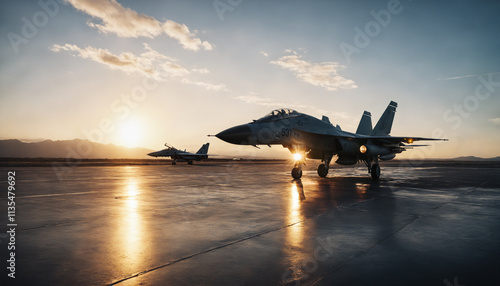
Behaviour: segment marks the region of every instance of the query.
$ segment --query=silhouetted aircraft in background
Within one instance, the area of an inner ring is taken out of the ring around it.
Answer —
[[[166,148],[160,151],[154,152],[146,154],[153,157],[171,157],[173,160],[171,165],[176,165],[176,162],[188,162],[188,164],[192,165],[194,161],[198,161],[203,160],[208,158],[209,143],[204,144],[198,151],[197,153],[192,153],[185,151],[179,150],[165,143]]]
[[[365,163],[372,178],[377,181],[380,176],[379,160],[391,160],[399,153],[415,147],[428,145],[417,145],[407,146],[415,141],[428,140],[440,140],[447,141],[447,139],[424,138],[408,136],[402,137],[393,137],[389,135],[391,130],[395,113],[397,106],[397,102],[391,101],[383,114],[372,130],[371,112],[364,111],[358,127],[355,133],[345,132],[338,126],[332,125],[327,117],[323,116],[322,120],[290,109],[278,109],[261,118],[250,123],[236,126],[225,130],[215,135],[219,139],[233,144],[254,146],[279,144],[290,150],[294,157],[295,163],[291,173],[296,180],[302,176],[302,167],[306,158],[315,159],[320,159],[323,163],[318,167],[317,172],[320,177],[326,177],[330,167],[330,163],[334,155],[338,156],[336,163],[343,165],[351,165],[361,162]]]

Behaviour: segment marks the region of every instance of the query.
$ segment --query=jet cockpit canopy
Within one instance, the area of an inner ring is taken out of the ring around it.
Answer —
[[[165,150],[178,150],[176,148],[172,146],[167,143],[165,143],[164,146],[168,148],[164,149]]]
[[[292,109],[286,108],[283,109],[277,109],[272,111],[263,117],[257,120],[254,120],[254,122],[267,122],[286,118],[295,117],[302,114]]]

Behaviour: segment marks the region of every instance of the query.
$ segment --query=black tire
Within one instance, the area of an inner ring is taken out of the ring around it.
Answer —
[[[371,176],[373,180],[378,180],[380,177],[380,168],[378,164],[374,164],[371,169]]]
[[[188,161],[189,166],[190,165],[193,165],[193,161]]]
[[[176,165],[176,162],[174,161],[172,161],[172,165]]]
[[[328,169],[326,168],[325,164],[320,164],[318,167],[317,172],[320,177],[326,177],[328,173]]]
[[[293,178],[296,179],[300,179],[302,175],[302,170],[298,168],[293,168],[291,173]]]

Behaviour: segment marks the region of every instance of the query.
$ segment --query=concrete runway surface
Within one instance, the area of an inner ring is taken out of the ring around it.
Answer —
[[[191,166],[181,163],[177,165],[74,167],[59,180],[51,167],[1,167],[1,233],[0,253],[2,269],[1,285],[308,285],[500,285],[500,169],[497,164],[426,164],[410,167],[402,163],[382,163],[381,181],[372,181],[363,165],[348,167],[334,166],[327,178],[318,177],[315,170],[319,162],[309,160],[301,180],[291,180],[291,164],[284,162],[241,162],[201,162]],[[15,171],[16,190],[15,279],[8,277],[7,260],[9,256],[7,226],[7,171]]]

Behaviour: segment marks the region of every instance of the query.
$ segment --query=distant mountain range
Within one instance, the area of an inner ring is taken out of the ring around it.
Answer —
[[[38,142],[24,142],[14,139],[8,140],[0,140],[0,158],[65,158],[88,159],[151,159],[147,154],[154,151],[146,148],[131,148],[110,144],[102,144],[79,139],[54,141],[52,140],[46,140]],[[482,158],[471,156],[464,156],[449,160],[464,161],[500,161],[500,157],[488,158]]]
[[[463,161],[500,161],[500,156],[491,158],[483,158],[472,156],[461,156],[463,157],[458,157],[450,160]]]
[[[64,140],[58,141],[46,140],[39,142],[26,143],[16,139],[9,140],[0,140],[0,157],[23,158],[65,158],[88,159],[141,159],[152,158],[146,155],[154,150],[144,148],[130,148],[109,144],[101,144],[79,139],[71,140]]]

